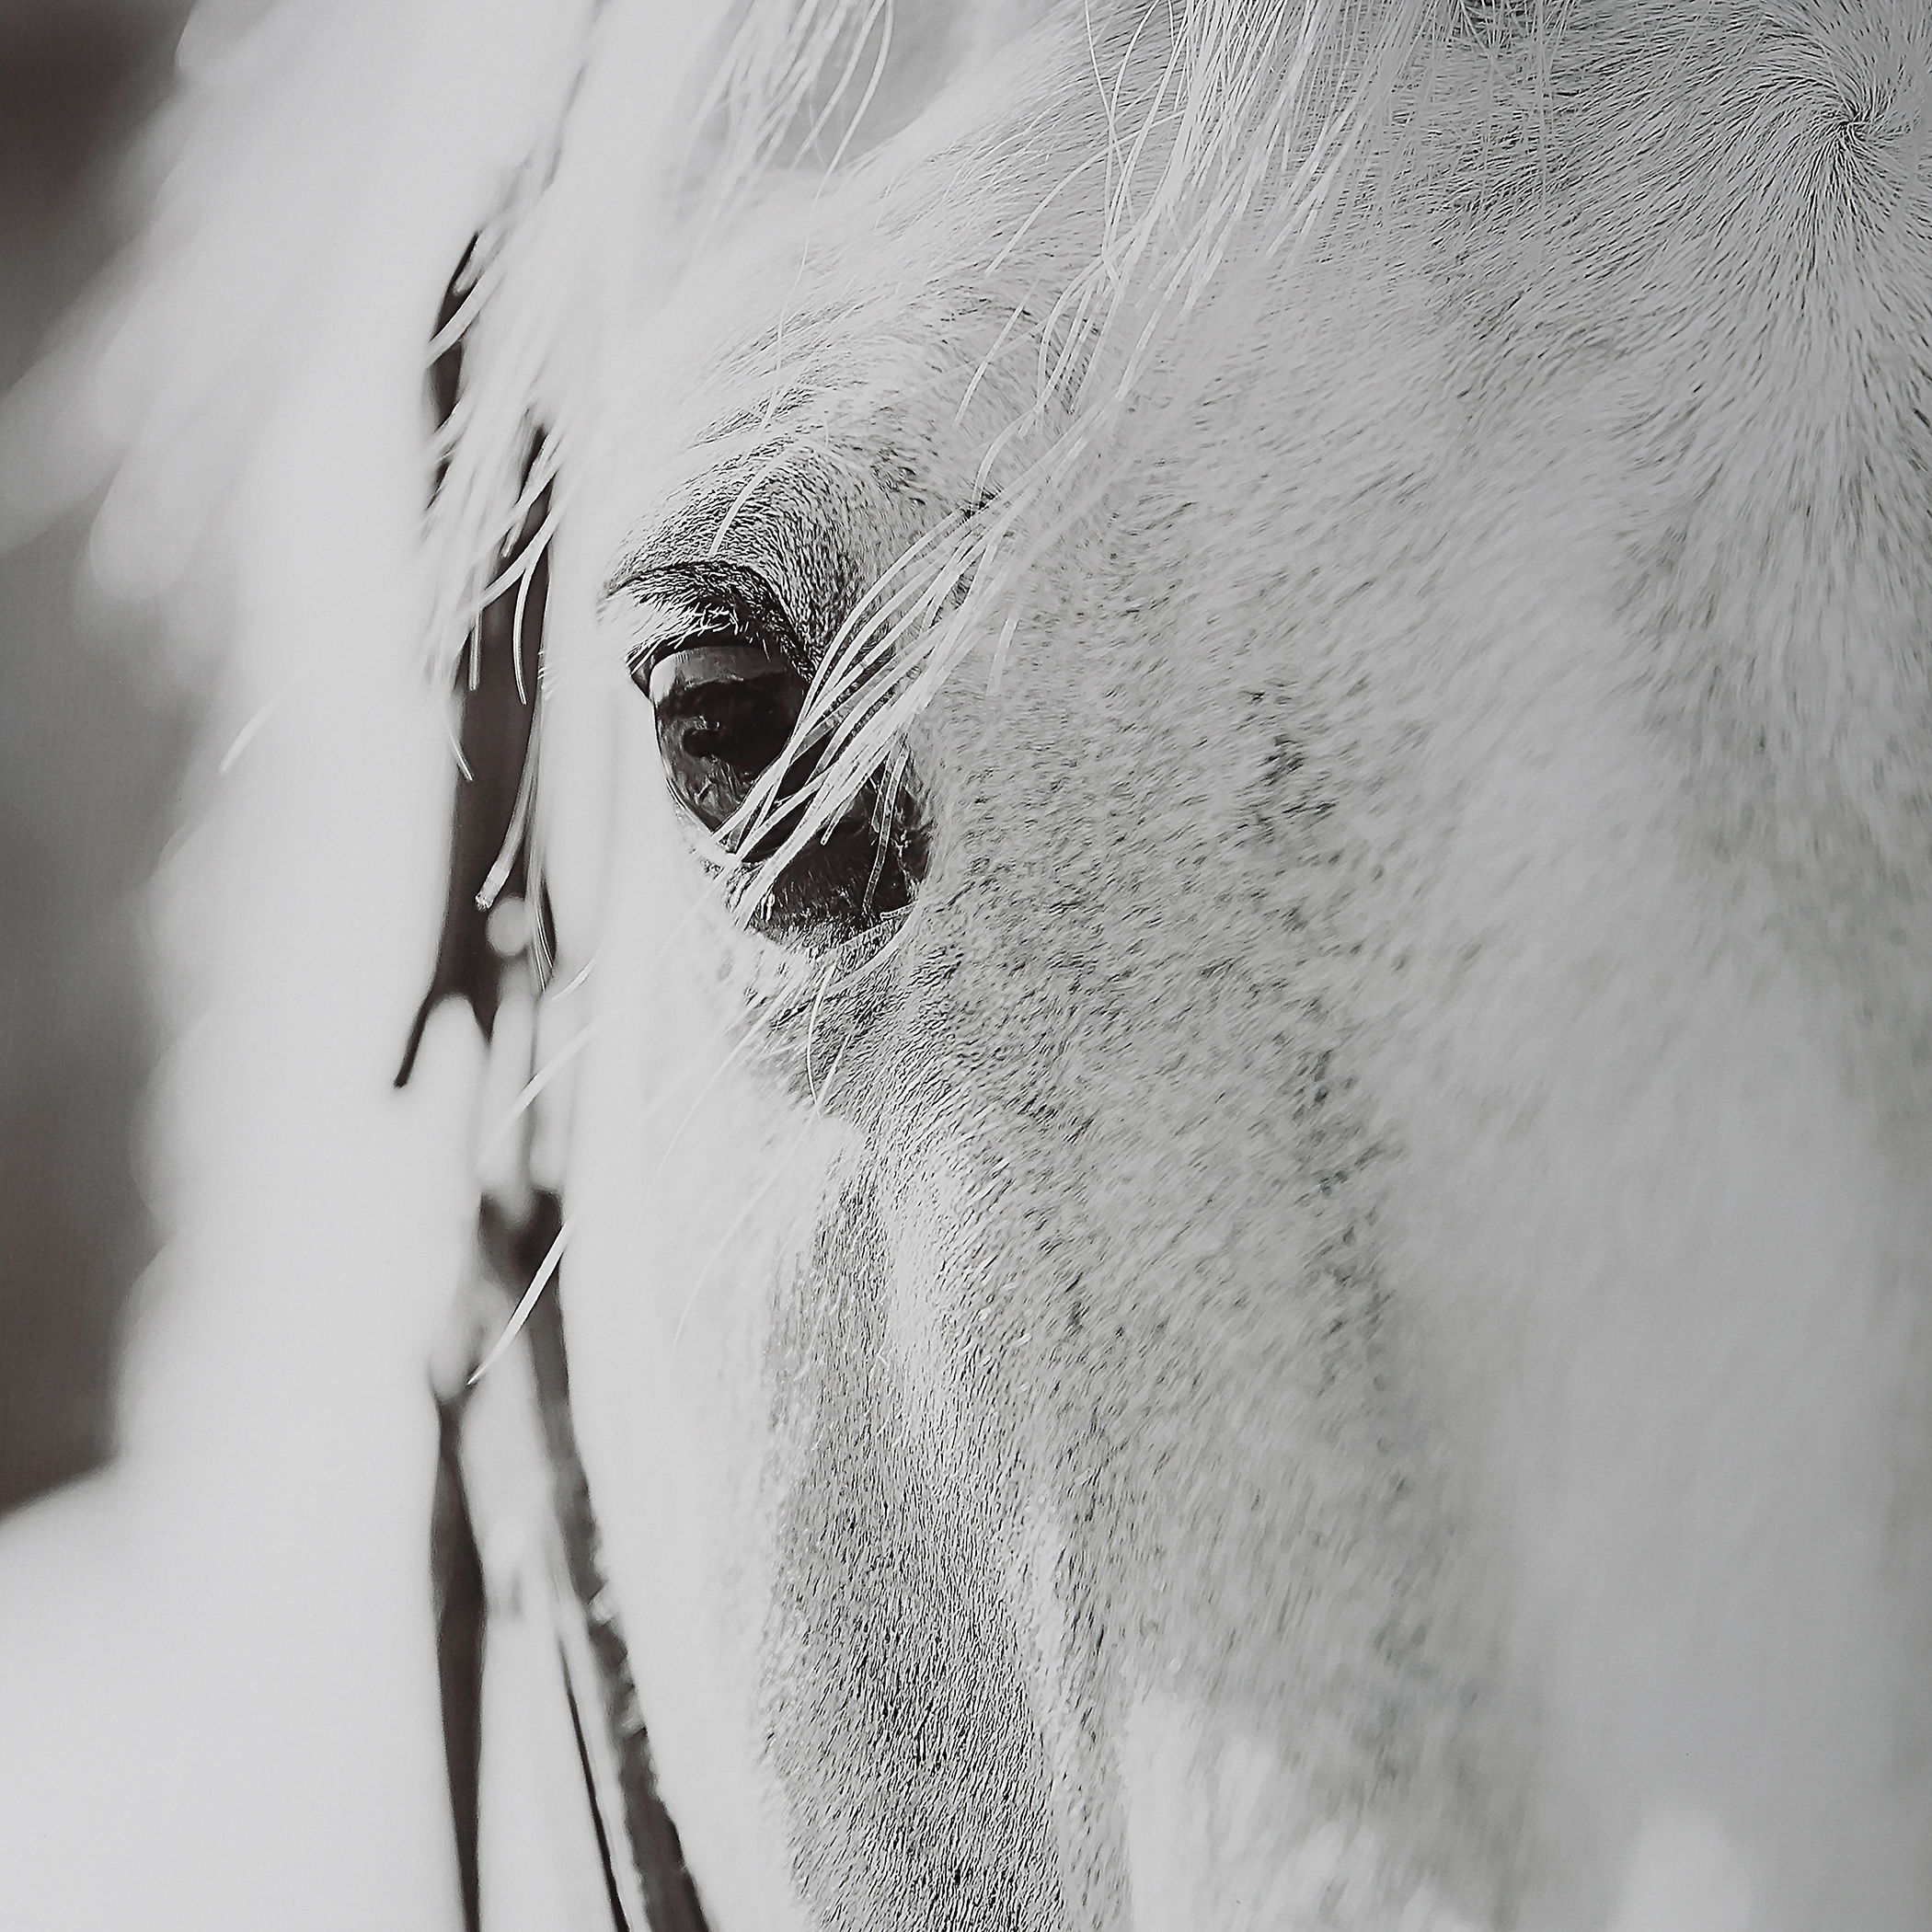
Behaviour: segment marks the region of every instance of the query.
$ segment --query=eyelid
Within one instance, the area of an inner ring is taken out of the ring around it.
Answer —
[[[689,641],[700,636],[714,635],[721,640],[733,638],[736,628],[729,614],[715,608],[695,607],[662,598],[652,598],[640,604],[638,617],[628,627],[632,637],[627,666],[634,681],[643,689],[654,680],[658,668],[673,657],[700,647]]]
[[[660,651],[646,671],[641,662],[632,673],[654,706],[661,706],[675,693],[708,684],[753,683],[774,678],[798,681],[797,672],[759,645],[736,641],[689,646]]]
[[[657,662],[708,636],[761,648],[774,661],[786,664],[809,677],[811,667],[790,613],[764,574],[744,564],[722,558],[690,558],[636,571],[627,583],[631,604],[629,669],[633,679],[646,686]]]

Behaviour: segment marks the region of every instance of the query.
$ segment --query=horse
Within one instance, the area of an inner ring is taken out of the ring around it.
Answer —
[[[403,1037],[375,966],[435,954],[413,1090],[482,1096],[475,1153],[489,1201],[542,1232],[445,1390],[505,1386],[536,1323],[568,1340],[572,1439],[655,1783],[705,1921],[728,1932],[1914,1932],[1932,1921],[1932,25],[1906,0],[748,0],[422,4],[207,28],[183,164],[118,322],[80,361],[122,372],[101,570],[146,583],[196,552],[196,514],[292,362],[322,362],[328,381],[270,428],[279,522],[244,496],[245,619],[270,685],[337,677],[293,759],[258,711],[234,766],[303,799],[300,877],[265,830],[241,865],[280,880],[284,1052],[354,1121],[375,1117],[370,1058]],[[384,1225],[444,1289],[464,1263],[454,1153],[380,1179]],[[414,630],[460,716],[405,726],[393,640]],[[434,947],[436,782],[455,765],[459,855]],[[480,1570],[513,1596],[519,1558],[481,1539]],[[287,1130],[364,1151],[319,1114]]]

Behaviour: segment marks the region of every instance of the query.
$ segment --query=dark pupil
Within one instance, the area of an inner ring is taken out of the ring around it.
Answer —
[[[739,809],[754,782],[783,753],[804,700],[803,679],[788,668],[775,663],[769,672],[748,677],[721,678],[672,691],[657,706],[657,732],[667,773],[674,792],[703,822],[716,831]]]
[[[779,766],[772,820],[751,839],[732,839],[739,868],[748,872],[776,858],[800,826],[799,796],[835,750],[824,728],[791,746],[809,688],[798,633],[770,586],[752,569],[716,558],[663,566],[639,574],[631,586],[639,599],[689,617],[685,634],[632,661],[631,677],[653,705],[661,764],[673,796],[702,823],[718,833],[739,812],[763,775]],[[762,932],[819,939],[853,936],[908,905],[926,869],[928,840],[918,803],[903,771],[868,781],[831,824],[819,823],[752,909],[749,922]]]

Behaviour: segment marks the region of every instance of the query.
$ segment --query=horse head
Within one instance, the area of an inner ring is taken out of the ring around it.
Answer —
[[[1932,1914],[1932,191],[1926,23],[1904,3],[1128,5],[582,5],[535,19],[503,4],[533,48],[490,153],[441,199],[441,390],[427,553],[440,673],[514,695],[495,824],[451,890],[467,940],[436,990],[476,992],[488,914],[525,989],[527,1183],[562,1203],[542,1269],[569,1344],[574,1433],[664,1798],[716,1926],[1388,1932],[1910,1932]]]

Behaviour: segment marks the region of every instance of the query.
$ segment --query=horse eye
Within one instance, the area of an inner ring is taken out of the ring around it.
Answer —
[[[799,673],[755,643],[732,641],[695,645],[659,658],[650,670],[647,690],[655,710],[658,740],[667,778],[674,796],[707,827],[718,831],[739,811],[757,778],[783,754],[802,707],[807,685]]]
[[[760,777],[786,755],[808,694],[803,654],[788,615],[764,579],[740,565],[708,560],[663,567],[635,580],[635,591],[660,613],[660,638],[634,660],[631,676],[653,705],[661,761],[672,793],[703,825],[718,832],[739,811]],[[903,773],[867,784],[836,822],[792,858],[753,916],[753,924],[774,933],[853,933],[908,903],[926,865],[926,835],[910,785]],[[781,802],[808,782],[824,748],[822,742],[793,753],[774,802]],[[779,850],[793,821],[783,820],[740,849],[739,858],[753,866]]]

